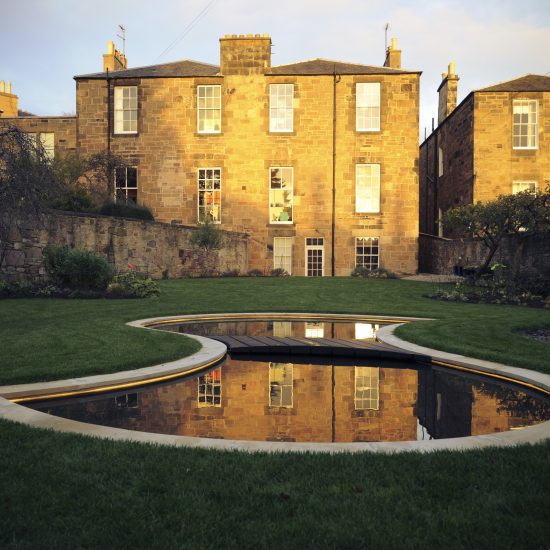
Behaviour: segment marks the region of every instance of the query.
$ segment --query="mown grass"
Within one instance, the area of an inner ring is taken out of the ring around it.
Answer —
[[[0,547],[7,548],[389,548],[545,548],[548,541],[549,512],[547,502],[550,485],[548,456],[550,444],[495,450],[385,456],[368,454],[354,455],[258,455],[156,447],[149,445],[113,442],[20,427],[3,421],[0,430],[3,446],[0,455]]]
[[[549,535],[550,444],[459,453],[439,452],[427,455],[338,455],[248,454],[172,448],[108,441],[38,430],[4,421],[0,423],[0,548],[424,548],[546,548]],[[185,313],[253,311],[340,312],[434,317],[438,322],[419,322],[400,328],[400,336],[428,346],[549,372],[550,345],[525,340],[517,331],[550,325],[550,311],[509,307],[443,303],[422,297],[434,286],[419,282],[339,279],[248,279],[162,281],[159,299],[111,301],[9,300],[0,301],[0,383],[4,384],[125,370],[179,357],[193,351],[193,343],[179,335],[132,329],[123,323],[138,318]]]
[[[105,373],[141,367],[187,355],[196,350],[196,345],[179,335],[158,333],[127,327],[125,323],[139,318],[188,313],[256,311],[279,311],[378,314],[433,317],[438,321],[418,322],[398,329],[399,336],[426,346],[523,367],[550,372],[550,344],[530,340],[519,334],[520,330],[550,325],[550,311],[508,306],[448,303],[428,299],[423,296],[434,289],[434,284],[395,280],[370,280],[346,278],[223,278],[219,279],[191,279],[160,282],[161,294],[160,298],[141,300],[70,300],[30,299],[0,301],[0,321],[2,344],[0,355],[0,384],[19,383]]]

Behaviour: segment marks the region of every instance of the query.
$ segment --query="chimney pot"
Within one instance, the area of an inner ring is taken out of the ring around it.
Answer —
[[[397,50],[397,38],[392,38],[391,41],[391,49],[393,50]]]
[[[12,84],[9,80],[7,84],[7,92],[8,94],[12,94]]]
[[[2,79],[2,81],[0,81],[0,92],[5,92],[5,83]]]
[[[108,43],[108,47],[107,52],[109,55],[113,55],[115,53],[115,49],[114,42],[111,40],[109,40]]]
[[[438,89],[439,96],[438,113],[438,125],[440,124],[453,112],[457,105],[458,89],[458,82],[459,78],[455,72],[455,62],[450,62],[448,66],[448,73],[442,73],[442,81]]]

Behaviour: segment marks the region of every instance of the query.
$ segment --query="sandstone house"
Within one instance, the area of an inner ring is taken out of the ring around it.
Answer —
[[[420,146],[420,231],[427,234],[443,236],[443,228],[440,222],[442,214],[449,209],[461,205],[494,199],[499,196],[526,190],[545,189],[550,183],[550,77],[532,74],[472,92],[457,106],[457,90],[458,78],[451,63],[438,90],[439,98],[438,127]]]
[[[223,229],[248,233],[249,267],[267,271],[280,266],[296,276],[349,275],[356,266],[382,267],[398,273],[416,273],[418,242],[418,125],[420,72],[401,69],[401,53],[393,40],[382,67],[317,59],[279,66],[271,66],[271,38],[265,35],[226,36],[220,40],[220,67],[190,60],[138,68],[127,68],[127,60],[110,44],[104,59],[104,72],[76,76],[76,117],[33,117],[3,118],[38,136],[54,155],[65,149],[75,149],[85,155],[107,150],[122,156],[130,166],[116,174],[117,195],[151,206],[157,220],[188,226],[209,218]]]

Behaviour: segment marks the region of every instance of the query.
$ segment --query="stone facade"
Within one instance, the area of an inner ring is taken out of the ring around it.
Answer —
[[[349,275],[356,265],[356,237],[379,238],[379,266],[398,273],[413,273],[417,271],[418,227],[418,148],[419,72],[400,70],[401,52],[392,41],[384,68],[318,60],[271,68],[271,39],[267,36],[227,36],[220,40],[220,68],[191,61],[75,77],[77,86],[76,148],[83,156],[107,150],[122,156],[130,166],[137,167],[138,201],[151,207],[157,220],[192,225],[198,223],[198,170],[212,167],[221,170],[221,229],[249,233],[249,267],[269,271],[276,265],[273,256],[275,237],[292,238],[291,274],[306,275],[306,238],[323,239],[323,275]],[[273,223],[269,210],[270,167],[291,167],[293,171],[293,218],[290,223]],[[380,164],[380,212],[369,214],[356,213],[356,168],[358,164]],[[358,83],[380,83],[380,131],[356,131],[356,87]],[[221,85],[221,131],[217,133],[198,133],[197,86]],[[293,131],[270,132],[270,84],[293,84]],[[114,132],[115,87],[135,86],[137,90],[137,132],[123,134]]]
[[[470,93],[455,110],[457,78],[454,74],[454,92],[449,86],[450,75],[444,75],[445,86],[440,88],[440,106],[444,105],[447,112],[435,130],[420,146],[420,232],[442,236],[438,223],[439,213],[460,205],[495,199],[500,195],[512,194],[515,182],[534,182],[539,189],[545,189],[550,183],[550,77],[531,75]],[[536,146],[529,148],[515,148],[513,143],[514,129],[513,104],[519,100],[537,100]]]
[[[248,268],[246,235],[229,232],[224,232],[224,246],[219,250],[205,252],[192,246],[190,240],[197,227],[179,226],[149,221],[142,221],[102,216],[59,213],[51,213],[41,221],[34,219],[21,223],[19,230],[14,230],[11,236],[14,246],[8,253],[0,271],[0,276],[8,280],[24,277],[40,278],[46,276],[42,264],[42,251],[48,245],[59,245],[90,250],[107,258],[117,270],[127,271],[130,264],[138,271],[147,273],[155,278],[174,278],[188,276],[198,276],[236,270],[246,274]]]
[[[77,121],[76,117],[48,117],[26,116],[24,117],[5,117],[0,119],[0,128],[10,126],[15,126],[27,133],[54,133],[54,156],[69,151],[77,151],[76,136]]]

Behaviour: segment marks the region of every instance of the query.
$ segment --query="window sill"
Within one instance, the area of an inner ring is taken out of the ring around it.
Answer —
[[[527,151],[535,151],[539,149],[537,145],[536,147],[513,147],[514,152],[515,151],[517,150],[522,151],[520,150]]]
[[[295,226],[295,222],[291,221],[287,222],[268,222],[267,227],[271,228],[280,227],[289,227]]]
[[[195,136],[198,137],[218,136],[224,135],[223,134],[222,130],[218,132],[195,132]]]
[[[112,137],[137,137],[139,134],[139,132],[135,131],[137,132],[114,132],[112,133]]]
[[[296,134],[297,133],[293,130],[287,131],[275,131],[269,130],[268,133],[269,136],[295,136]]]
[[[381,129],[374,129],[370,130],[366,129],[357,129],[356,127],[356,133],[359,134],[366,134],[381,133]]]

